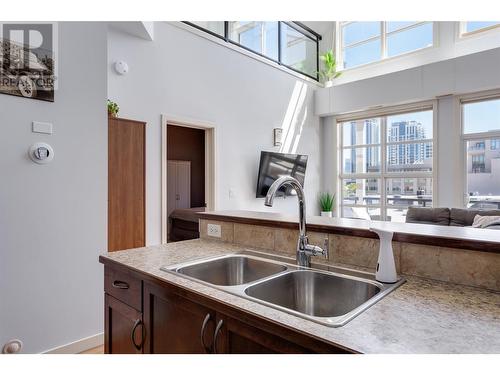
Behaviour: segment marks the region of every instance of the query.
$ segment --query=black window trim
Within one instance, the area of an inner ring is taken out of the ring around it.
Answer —
[[[263,54],[253,50],[234,41],[229,38],[229,21],[224,21],[224,35],[219,34],[188,21],[183,21],[181,22],[199,30],[207,33],[215,37],[252,53],[264,58],[288,69],[294,72],[305,76],[319,82],[319,43],[322,39],[321,35],[302,23],[297,21],[288,22],[284,21],[278,21],[278,60],[272,58]],[[316,75],[313,76],[294,68],[282,62],[282,54],[281,49],[282,43],[281,36],[282,24],[284,24],[316,43]]]

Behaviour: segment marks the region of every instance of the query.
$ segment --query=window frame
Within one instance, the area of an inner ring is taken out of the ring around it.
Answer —
[[[278,23],[278,60],[274,59],[266,55],[245,46],[231,39],[229,35],[229,21],[219,21],[224,23],[224,35],[221,35],[188,21],[181,21],[182,23],[207,33],[225,42],[243,49],[265,59],[273,62],[287,69],[319,82],[319,43],[322,39],[322,36],[302,23],[297,21],[288,22],[286,21],[274,21]],[[294,68],[286,64],[282,61],[282,54],[281,50],[282,44],[282,38],[281,34],[282,24],[284,24],[316,43],[316,75],[313,76]],[[253,21],[257,23],[262,21]]]
[[[467,143],[471,141],[480,141],[488,139],[496,139],[500,138],[500,129],[498,130],[465,134],[464,119],[464,109],[463,104],[466,104],[491,100],[496,100],[500,99],[500,89],[498,90],[493,90],[457,96],[458,112],[459,117],[461,150],[461,163],[462,185],[462,206],[467,207],[469,200],[467,178],[468,180],[467,165]]]
[[[387,202],[386,180],[390,178],[432,178],[432,202],[430,207],[434,207],[438,201],[438,188],[437,184],[438,168],[438,125],[437,100],[431,100],[416,103],[387,107],[383,107],[373,110],[362,111],[339,115],[335,118],[335,122],[337,138],[337,175],[335,181],[336,196],[340,198],[336,200],[336,207],[339,217],[343,217],[343,207],[380,208],[380,221],[386,221],[387,215],[387,209],[392,207]],[[387,172],[387,146],[393,144],[414,144],[414,143],[431,143],[433,148],[432,153],[432,171],[424,172]],[[424,140],[420,142],[414,140],[393,142],[387,142],[387,117],[389,116],[415,112],[427,111],[432,110],[433,128],[433,134],[432,139]],[[343,170],[343,149],[366,147],[368,146],[377,146],[381,148],[380,153],[380,172],[360,173],[355,173],[345,174]],[[343,128],[342,123],[352,121],[372,119],[373,118],[380,118],[380,143],[374,143],[367,145],[359,145],[343,146]],[[343,179],[380,179],[380,204],[344,204]]]
[[[343,28],[344,26],[357,21],[340,21],[336,23],[336,37],[335,46],[337,66],[339,71],[348,71],[369,66],[416,53],[436,47],[438,40],[438,24],[434,21],[418,21],[412,24],[390,32],[387,32],[387,23],[392,21],[376,21],[380,23],[380,34],[376,36],[344,46],[343,43]],[[432,45],[420,48],[392,56],[387,56],[387,37],[393,35],[421,26],[428,23],[432,24]],[[346,48],[362,45],[380,38],[381,47],[380,58],[374,61],[347,68],[344,68],[344,62],[343,53]]]
[[[500,23],[479,29],[473,31],[467,32],[467,23],[472,21],[460,21],[459,24],[458,33],[459,39],[467,38],[476,35],[485,33],[496,32],[494,31],[499,32],[500,30]]]

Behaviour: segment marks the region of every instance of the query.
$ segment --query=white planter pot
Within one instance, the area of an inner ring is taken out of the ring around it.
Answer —
[[[326,217],[332,217],[332,211],[321,211],[321,216]]]
[[[324,86],[325,88],[329,88],[333,86],[333,81],[329,80],[331,81],[328,81],[324,82]]]

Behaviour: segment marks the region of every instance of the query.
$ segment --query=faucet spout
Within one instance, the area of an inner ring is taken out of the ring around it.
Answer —
[[[296,191],[298,200],[299,212],[299,238],[297,246],[297,251],[296,256],[298,266],[310,267],[310,257],[320,254],[327,256],[327,251],[317,246],[311,245],[308,243],[308,239],[306,233],[306,214],[305,195],[302,187],[299,181],[290,176],[282,176],[275,181],[270,187],[265,199],[265,205],[269,207],[273,206],[274,197],[279,189],[283,186],[290,186]]]
[[[299,231],[300,236],[306,236],[306,221],[305,214],[306,210],[305,205],[305,195],[302,186],[298,180],[290,176],[283,176],[279,178],[271,185],[265,198],[265,205],[272,208],[275,195],[282,186],[290,186],[296,191],[299,205]]]

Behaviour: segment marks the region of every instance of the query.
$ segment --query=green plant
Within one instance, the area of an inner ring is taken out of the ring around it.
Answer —
[[[329,192],[325,192],[320,194],[319,199],[319,204],[323,212],[328,212],[333,211],[333,207],[335,202],[335,194],[327,193]]]
[[[324,69],[319,72],[320,76],[326,81],[330,81],[338,77],[343,73],[337,71],[337,65],[333,50],[329,50],[320,55],[320,59],[323,63]]]
[[[113,115],[111,116],[115,116],[117,115],[119,111],[119,107],[118,104],[108,99],[107,102],[108,114]]]
[[[350,183],[348,183],[344,188],[345,193],[349,196],[355,195],[356,191],[357,188],[356,183],[352,182]]]

